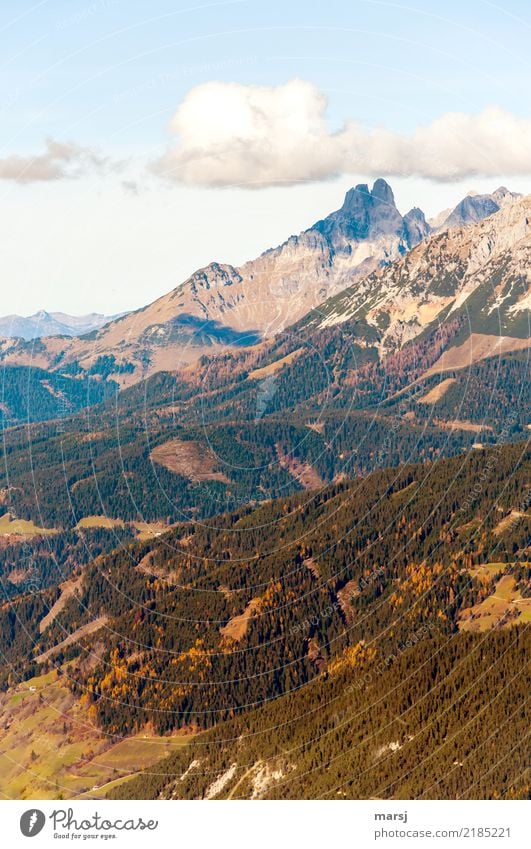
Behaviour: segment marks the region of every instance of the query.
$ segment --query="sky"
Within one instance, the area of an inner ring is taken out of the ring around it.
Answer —
[[[0,198],[2,313],[29,314],[39,309],[112,314],[142,306],[184,281],[191,272],[213,260],[238,264],[279,243],[340,206],[347,188],[385,175],[403,213],[416,204],[430,215],[455,204],[468,190],[491,191],[500,185],[531,193],[530,8],[526,1],[491,3],[484,0],[387,2],[368,0],[235,0],[209,3],[196,0],[4,0],[0,5]]]

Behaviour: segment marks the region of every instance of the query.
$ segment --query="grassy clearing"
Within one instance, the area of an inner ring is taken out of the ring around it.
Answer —
[[[34,658],[38,663],[42,663],[52,657],[60,651],[89,635],[99,630],[105,626],[108,620],[107,615],[102,615],[96,619],[83,625],[70,634],[64,639],[51,648]]]
[[[412,481],[411,483],[401,489],[397,491],[392,493],[391,497],[393,500],[397,500],[405,494],[411,495],[412,490],[418,485],[418,481]]]
[[[230,619],[219,631],[222,635],[238,643],[245,635],[251,618],[260,608],[261,598],[255,598],[248,603],[243,613]]]
[[[79,794],[79,799],[104,799],[109,791],[125,783],[135,777],[139,773],[137,772],[126,776],[122,776],[98,786],[94,786],[89,792]]]
[[[50,624],[54,621],[57,616],[63,609],[69,599],[79,590],[81,590],[82,580],[82,576],[77,576],[60,584],[61,595],[43,618],[39,624],[39,632],[43,633]]]
[[[521,519],[530,517],[526,513],[516,510],[512,510],[509,514],[500,521],[494,530],[494,534],[497,536],[501,536],[505,532],[510,530],[519,523]]]
[[[105,516],[90,515],[80,519],[76,526],[77,529],[82,529],[101,528],[110,529],[118,527],[123,528],[126,524],[137,531],[137,539],[144,541],[156,537],[170,529],[169,526],[161,522],[126,522],[123,520]]]
[[[455,378],[447,378],[435,386],[422,397],[417,400],[417,403],[426,404],[434,404],[444,397],[450,386],[457,382]]]
[[[473,433],[480,433],[484,431],[491,431],[493,430],[491,426],[458,419],[450,420],[433,419],[434,424],[444,429],[452,431],[461,430]]]
[[[151,523],[147,522],[135,522],[131,523],[138,533],[137,534],[137,540],[144,541],[157,537],[171,529],[169,528],[171,527],[161,522],[155,522]]]
[[[523,598],[520,591],[516,587],[515,579],[510,575],[504,575],[496,584],[494,592],[481,602],[470,608],[466,608],[461,612],[459,620],[459,629],[465,631],[478,631],[482,632],[499,625],[505,626],[530,621],[531,613],[531,598]],[[495,567],[501,564],[488,564]]]
[[[496,576],[505,572],[509,564],[501,562],[495,562],[491,563],[487,563],[469,570],[471,575],[480,579],[481,580],[491,580],[496,577]]]
[[[109,739],[93,724],[85,707],[73,697],[63,678],[55,670],[45,675],[34,678],[0,695],[0,797],[21,799],[86,798],[102,798],[111,787],[127,780],[146,767],[152,766],[178,748],[187,745],[191,736],[182,735],[164,738],[141,734],[120,741],[111,746]]]
[[[286,365],[292,362],[301,354],[303,349],[299,348],[280,359],[270,364],[252,371],[248,375],[249,379],[256,380],[261,380],[275,373],[281,369]]]
[[[98,516],[92,515],[80,519],[76,526],[77,529],[90,528],[105,528],[109,529],[115,527],[124,527],[124,521],[120,519],[115,519],[105,516]]]
[[[176,473],[195,481],[215,480],[225,483],[230,483],[226,475],[216,469],[219,460],[207,446],[195,441],[173,439],[154,448],[151,452],[150,456],[153,461]]]
[[[0,517],[0,535],[15,535],[27,538],[44,535],[52,535],[58,533],[57,529],[42,528],[35,525],[32,521],[19,519],[14,519],[9,512]]]
[[[306,462],[300,460],[292,454],[285,453],[282,447],[277,443],[276,448],[279,465],[290,473],[305,490],[309,490],[322,488],[324,485],[323,481],[318,473],[312,465]]]

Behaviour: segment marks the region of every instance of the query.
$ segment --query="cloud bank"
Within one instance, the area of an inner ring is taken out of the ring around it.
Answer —
[[[311,82],[295,79],[277,87],[253,86],[213,81],[193,88],[181,103],[171,122],[170,129],[177,137],[176,144],[152,165],[152,170],[169,180],[190,185],[219,187],[237,185],[252,189],[303,182],[325,180],[348,173],[382,176],[413,176],[448,182],[476,176],[520,175],[531,174],[531,119],[518,117],[497,107],[491,107],[478,114],[448,113],[407,136],[380,128],[368,129],[351,120],[336,132],[331,132],[326,120],[327,99]]]
[[[108,160],[99,156],[92,150],[73,143],[62,143],[48,138],[45,152],[35,156],[22,156],[14,155],[0,159],[0,180],[10,180],[20,183],[28,183],[40,181],[52,181],[81,176],[91,170],[101,170],[106,168]]]

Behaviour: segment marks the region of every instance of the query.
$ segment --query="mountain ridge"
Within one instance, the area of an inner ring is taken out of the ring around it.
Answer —
[[[452,306],[450,296],[442,291],[451,284],[444,281],[443,258],[434,256],[433,245],[444,251],[445,239],[466,246],[471,239],[481,239],[484,222],[495,221],[494,231],[506,212],[527,201],[502,187],[484,201],[485,196],[470,197],[464,207],[475,220],[433,233],[422,211],[416,206],[403,216],[397,209],[391,187],[381,178],[370,188],[363,183],[347,191],[342,206],[297,235],[240,266],[214,262],[198,270],[166,295],[83,336],[66,341],[55,337],[39,338],[38,345],[29,345],[20,340],[0,339],[0,355],[6,364],[35,365],[41,368],[78,369],[78,373],[98,373],[102,369],[122,386],[130,385],[159,371],[185,371],[202,356],[230,349],[252,346],[302,322],[311,327],[316,315],[322,314],[321,326],[341,321],[341,314],[356,316],[370,329],[369,336],[380,335],[381,352],[398,348]],[[415,274],[416,287],[425,289],[431,301],[418,292],[404,302],[404,279],[398,289],[392,279],[405,267],[410,274],[408,257],[421,255],[426,244],[430,244],[432,267],[427,266],[424,275]],[[473,279],[472,265],[462,294],[468,297],[482,281]],[[508,325],[506,336],[511,336],[521,319]],[[388,297],[388,310],[384,299],[390,293],[398,296],[394,304]],[[515,244],[507,235],[507,251]],[[510,232],[510,221],[500,228]]]
[[[29,316],[23,316],[16,314],[0,316],[0,337],[19,338],[29,341],[48,336],[82,336],[98,329],[122,315],[106,315],[94,312],[83,315],[72,315],[62,312],[47,311],[42,309]]]

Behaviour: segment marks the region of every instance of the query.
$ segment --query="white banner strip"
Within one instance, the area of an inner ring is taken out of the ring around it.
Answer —
[[[261,802],[242,801],[205,803],[190,801],[34,801],[2,801],[2,847],[44,847],[75,843],[135,847],[157,846],[161,849],[180,846],[222,849],[293,849],[335,846],[342,849],[362,849],[375,846],[411,847],[418,849],[453,846],[457,849],[480,846],[519,849],[530,846],[529,803],[520,801],[347,801]]]

